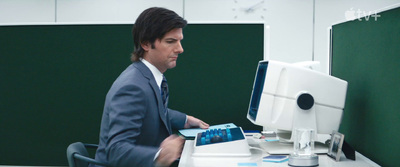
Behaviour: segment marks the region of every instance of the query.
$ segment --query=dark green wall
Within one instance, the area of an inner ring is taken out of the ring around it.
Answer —
[[[380,165],[385,166],[400,166],[400,161],[399,157],[400,151],[400,89],[400,8],[380,13],[376,21],[373,17],[359,21],[358,20],[347,22],[333,26],[332,65],[332,75],[333,75],[348,81],[348,91],[342,124],[340,130],[345,135],[345,139],[359,152]]]
[[[65,152],[68,145],[73,142],[79,141],[90,143],[97,143],[104,98],[113,81],[130,63],[129,57],[132,50],[131,25],[45,25],[41,26],[0,26],[0,161],[0,165],[67,165]],[[263,59],[263,25],[259,24],[239,25],[204,25],[196,24],[185,27],[183,45],[185,52],[179,57],[177,67],[166,72],[171,90],[170,107],[200,118],[211,124],[216,124],[232,122],[246,129],[262,129],[251,124],[246,118],[248,104],[250,97],[254,76],[258,61]]]

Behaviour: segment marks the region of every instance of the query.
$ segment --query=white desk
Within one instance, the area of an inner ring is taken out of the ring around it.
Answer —
[[[265,167],[279,167],[288,166],[288,162],[279,163],[265,162],[262,161],[262,157],[266,156],[268,154],[256,149],[251,149],[252,157],[191,157],[193,150],[194,140],[186,140],[180,161],[178,167],[239,167],[246,167],[246,163],[250,166]],[[319,155],[319,166],[322,167],[380,167],[378,165],[362,155],[356,152],[356,161],[346,159],[342,154],[341,161],[337,162],[332,159],[326,155],[323,154]]]

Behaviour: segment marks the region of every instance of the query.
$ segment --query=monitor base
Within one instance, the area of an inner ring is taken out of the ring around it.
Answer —
[[[289,156],[289,160],[288,164],[289,166],[304,167],[311,167],[318,166],[319,164],[318,160],[319,160],[317,155],[316,154],[308,155],[300,155],[292,154]]]

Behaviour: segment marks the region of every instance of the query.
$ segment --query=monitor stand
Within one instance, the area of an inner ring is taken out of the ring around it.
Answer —
[[[294,152],[294,150],[293,143],[277,141],[266,141],[268,142],[263,142],[259,143],[259,146],[264,150],[270,154],[290,154]],[[314,149],[312,152],[316,154],[324,154],[328,152],[328,145],[319,142],[315,142],[314,145]]]

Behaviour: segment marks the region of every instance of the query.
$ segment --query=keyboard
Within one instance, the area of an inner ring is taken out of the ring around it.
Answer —
[[[210,129],[204,132],[196,134],[194,145],[194,148],[192,156],[251,156],[251,154],[248,143],[242,130],[239,126],[235,128],[217,129]]]

